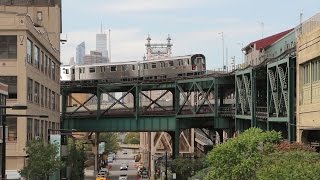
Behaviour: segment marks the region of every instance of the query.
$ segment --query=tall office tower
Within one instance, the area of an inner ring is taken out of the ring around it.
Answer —
[[[107,57],[105,58],[103,63],[109,62],[107,47],[107,34],[101,32],[101,34],[96,34],[96,51],[101,52],[103,57]]]
[[[83,42],[79,44],[76,48],[76,64],[78,65],[82,65],[84,64],[85,48],[85,42]]]
[[[60,87],[59,83],[60,77],[60,34],[62,33],[61,0],[35,0],[37,1],[15,0],[6,1],[0,0],[0,37],[1,51],[0,59],[1,63],[0,70],[0,82],[9,85],[8,94],[6,104],[10,106],[17,104],[27,105],[28,109],[18,111],[7,108],[7,114],[20,114],[22,117],[6,117],[7,121],[7,134],[8,132],[6,147],[6,174],[19,176],[18,171],[27,164],[26,143],[33,139],[40,138],[47,142],[48,133],[48,129],[60,129]],[[45,118],[39,115],[46,115],[50,118]],[[32,117],[27,115],[36,115]]]

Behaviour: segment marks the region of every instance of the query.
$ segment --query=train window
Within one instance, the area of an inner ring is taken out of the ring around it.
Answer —
[[[165,63],[164,62],[160,62],[160,67],[162,67],[160,68],[165,67]]]
[[[89,67],[89,73],[94,73],[95,71],[95,67],[91,67],[90,69]]]
[[[79,69],[79,73],[82,73],[82,69],[80,67]]]
[[[111,66],[111,71],[116,71],[117,70],[116,66]]]
[[[168,62],[169,66],[173,66],[173,64],[174,66],[173,61],[170,61]]]
[[[187,59],[187,64],[190,64],[190,59]]]
[[[148,64],[144,64],[144,69],[148,69]]]
[[[152,69],[156,68],[156,63],[152,63]]]
[[[135,65],[132,65],[132,70],[135,70]]]
[[[205,64],[205,59],[202,58],[201,61],[202,59],[202,64]]]
[[[75,74],[75,69],[72,69],[72,74]]]
[[[182,60],[178,60],[178,62],[179,66],[183,66],[183,61]]]
[[[122,65],[121,68],[122,71],[125,71],[126,69],[125,65]]]
[[[65,74],[69,74],[69,69],[67,69],[63,68],[63,73]]]

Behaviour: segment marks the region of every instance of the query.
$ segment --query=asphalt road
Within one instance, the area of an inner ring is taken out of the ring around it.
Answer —
[[[109,177],[110,180],[118,180],[120,174],[125,174],[128,176],[128,180],[135,180],[140,179],[138,175],[137,177],[137,168],[135,167],[134,156],[135,154],[132,153],[132,150],[125,150],[123,151],[121,151],[117,152],[116,156],[116,160],[115,160],[111,163],[108,164],[112,166],[111,167]],[[122,164],[126,164],[128,163],[129,165],[128,170],[121,170],[120,172],[120,167]],[[86,175],[85,180],[95,180],[95,177],[93,176],[87,176]],[[122,152],[127,151],[127,155]]]

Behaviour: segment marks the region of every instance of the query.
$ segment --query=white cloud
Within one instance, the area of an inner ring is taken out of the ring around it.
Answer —
[[[211,2],[211,3],[215,0],[120,0],[122,1],[117,0],[116,1],[100,4],[95,8],[94,7],[95,11],[102,11],[115,13],[132,12],[146,12],[146,11],[150,12],[168,10],[173,10],[187,8],[191,8],[196,6],[200,4],[202,5],[207,2]]]

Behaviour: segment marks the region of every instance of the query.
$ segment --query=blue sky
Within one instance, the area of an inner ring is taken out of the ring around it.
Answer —
[[[241,60],[242,56],[241,49],[241,44],[245,45],[262,37],[266,37],[271,35],[297,26],[300,20],[300,13],[303,12],[303,20],[307,20],[320,11],[320,4],[319,0],[310,0],[306,1],[298,0],[271,0],[267,1],[245,0],[92,0],[88,1],[80,0],[62,0],[62,7],[63,29],[62,39],[67,38],[67,43],[62,45],[61,50],[61,60],[66,65],[69,61],[70,57],[75,57],[75,53],[76,45],[83,41],[86,41],[86,54],[91,50],[95,50],[95,34],[100,32],[100,26],[102,22],[105,33],[111,28],[111,53],[113,62],[135,60],[141,60],[146,50],[144,44],[149,33],[151,37],[151,42],[157,43],[166,42],[167,35],[170,34],[173,45],[172,51],[174,56],[185,55],[195,53],[201,53],[205,55],[207,59],[208,69],[218,68],[222,66],[222,41],[220,32],[224,32],[225,46],[228,50],[228,59],[235,55],[237,65]],[[262,29],[261,23],[264,24]]]

